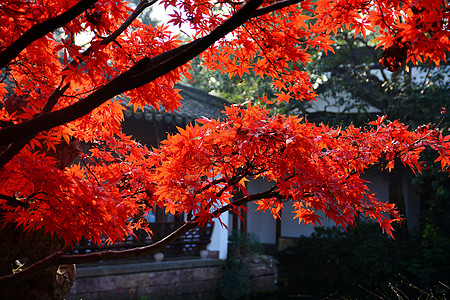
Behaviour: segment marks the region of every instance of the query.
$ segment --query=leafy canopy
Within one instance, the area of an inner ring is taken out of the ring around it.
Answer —
[[[317,126],[297,117],[271,116],[265,108],[254,106],[226,108],[224,120],[198,120],[203,126],[191,125],[165,140],[160,148],[150,150],[122,133],[123,109],[119,95],[126,96],[135,109],[147,105],[172,111],[178,108],[180,96],[172,86],[183,77],[189,77],[188,62],[199,54],[207,68],[238,76],[250,73],[271,80],[277,103],[293,100],[313,100],[315,93],[307,73],[299,67],[311,61],[310,50],[333,52],[332,37],[343,27],[365,35],[373,31],[378,47],[384,48],[383,65],[392,70],[407,62],[440,64],[449,49],[449,7],[447,1],[350,0],[216,1],[141,1],[133,8],[125,1],[68,0],[64,1],[42,0],[33,1],[9,0],[0,2],[0,64],[2,80],[0,84],[0,203],[2,225],[21,224],[26,231],[41,229],[64,240],[68,246],[86,237],[100,244],[102,235],[116,242],[144,224],[136,215],[157,205],[174,214],[187,213],[191,222],[206,223],[226,210],[254,200],[260,210],[270,210],[276,218],[288,200],[295,208],[295,217],[307,223],[320,223],[319,210],[340,225],[351,225],[360,213],[380,223],[384,231],[391,235],[391,222],[401,219],[393,205],[376,201],[359,175],[369,168],[380,163],[390,170],[396,157],[416,171],[421,171],[420,154],[427,145],[437,151],[443,169],[447,169],[450,162],[450,140],[430,124],[413,131],[396,121],[388,123],[381,117],[368,128],[331,128],[323,125]],[[189,24],[193,35],[186,41],[172,32],[167,23],[157,26],[143,24],[137,17],[152,5],[162,5],[171,12],[169,25]],[[265,178],[275,184],[268,191],[249,195],[244,182],[251,176]],[[91,37],[87,44],[81,45],[76,41],[82,35]],[[236,190],[243,192],[243,198],[232,198]]]

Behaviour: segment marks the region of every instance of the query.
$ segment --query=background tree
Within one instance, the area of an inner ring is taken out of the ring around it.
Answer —
[[[210,93],[221,97],[232,103],[239,104],[248,101],[257,104],[262,104],[261,98],[266,96],[269,101],[273,101],[276,97],[269,78],[262,78],[251,73],[246,73],[242,74],[242,77],[238,75],[230,76],[229,74],[223,73],[217,70],[208,70],[201,64],[205,63],[198,57],[196,57],[191,64],[190,76],[189,79],[182,79],[187,84],[192,84]]]
[[[355,36],[354,32],[346,30],[338,33],[335,38],[335,53],[325,56],[318,53],[320,57],[307,66],[312,78],[318,79],[326,75],[325,79],[320,81],[318,88],[318,93],[331,93],[336,96],[341,90],[347,93],[340,101],[344,105],[351,99],[360,100],[377,108],[392,118],[400,119],[414,127],[420,126],[424,123],[439,123],[445,115],[441,113],[442,107],[448,107],[450,90],[445,79],[449,67],[445,64],[439,68],[428,62],[416,65],[404,64],[398,67],[394,72],[384,69],[380,63],[383,59],[384,52],[380,48],[376,48],[373,35],[368,35],[366,40],[361,34]],[[440,127],[446,130],[448,126],[445,121],[440,123]],[[296,103],[292,102],[291,109],[295,107]]]
[[[385,232],[391,234],[391,223],[400,219],[393,205],[377,201],[358,175],[366,169],[380,163],[390,170],[398,156],[407,165],[420,171],[419,155],[427,145],[438,152],[442,168],[447,168],[450,161],[449,138],[430,125],[412,132],[399,122],[386,123],[381,117],[366,129],[317,126],[294,117],[270,116],[266,109],[256,106],[227,108],[224,121],[201,119],[203,126],[193,125],[168,138],[159,149],[149,150],[121,132],[123,106],[114,97],[124,93],[136,108],[144,105],[163,106],[170,112],[179,106],[179,96],[173,86],[182,76],[189,77],[187,63],[199,54],[208,68],[232,75],[254,74],[272,80],[277,103],[294,99],[310,100],[316,96],[307,73],[298,67],[311,61],[308,49],[331,51],[331,35],[346,26],[364,34],[369,30],[377,33],[377,43],[385,49],[385,65],[392,69],[407,63],[428,60],[438,65],[449,48],[448,5],[446,1],[377,1],[375,6],[369,1],[292,0],[278,1],[251,0],[245,3],[228,2],[161,1],[161,5],[174,8],[170,21],[172,25],[189,24],[194,33],[189,41],[182,41],[165,26],[144,25],[136,18],[157,1],[142,1],[132,10],[123,1],[18,1],[1,3],[0,66],[2,74],[0,128],[0,200],[2,226],[0,283],[4,297],[62,298],[64,293],[57,286],[58,265],[134,256],[159,250],[185,232],[249,201],[255,201],[261,211],[269,210],[277,217],[286,200],[295,207],[295,217],[307,223],[320,223],[319,211],[342,226],[351,225],[360,213],[377,221]],[[120,241],[135,229],[147,227],[136,215],[148,210],[156,205],[173,214],[187,213],[189,217],[185,224],[160,242],[138,249],[70,256],[65,254],[79,239],[88,238],[99,245],[106,236],[108,242]],[[256,194],[248,194],[244,181],[251,176],[262,177],[275,183],[269,190]],[[25,265],[16,273],[13,264],[17,258],[26,258]],[[91,40],[81,46],[76,39],[87,33]],[[243,198],[233,198],[235,187],[242,192]]]

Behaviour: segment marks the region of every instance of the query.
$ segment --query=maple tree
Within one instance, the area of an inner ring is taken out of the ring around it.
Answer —
[[[397,158],[416,171],[421,171],[420,153],[427,147],[434,149],[444,170],[450,163],[450,138],[429,124],[412,131],[398,121],[387,122],[383,116],[365,128],[335,128],[308,123],[306,119],[270,114],[266,108],[251,105],[226,107],[224,120],[199,119],[202,126],[190,125],[171,136],[157,149],[149,149],[120,132],[124,109],[118,96],[124,94],[135,108],[150,105],[172,111],[180,107],[179,95],[173,87],[183,76],[189,77],[188,62],[200,54],[207,68],[238,76],[249,73],[271,80],[278,103],[295,99],[313,101],[315,94],[307,73],[297,67],[312,60],[308,50],[333,51],[331,36],[344,27],[363,34],[375,32],[377,45],[384,49],[383,64],[392,71],[405,62],[440,64],[449,49],[449,7],[447,1],[350,0],[214,1],[186,1],[162,0],[157,4],[172,9],[169,23],[174,26],[188,23],[193,33],[187,42],[173,33],[168,25],[155,26],[143,24],[136,18],[157,1],[142,0],[133,8],[123,1],[70,0],[66,1],[39,0],[35,1],[9,0],[0,2],[0,64],[2,80],[0,84],[0,199],[2,238],[2,262],[0,284],[9,290],[20,285],[44,291],[43,271],[54,277],[59,265],[138,255],[157,251],[191,228],[205,224],[225,211],[232,210],[249,201],[256,201],[259,210],[270,211],[276,218],[288,200],[295,208],[295,217],[306,223],[321,223],[319,213],[343,226],[351,225],[360,214],[379,222],[384,231],[391,235],[391,223],[401,220],[393,204],[378,202],[360,177],[365,169],[381,164],[391,171]],[[134,217],[157,206],[172,214],[187,213],[188,219],[181,227],[161,241],[143,248],[72,256],[66,254],[73,244],[85,237],[100,245],[104,236],[108,242],[120,241],[136,229],[146,229],[144,221]],[[244,182],[251,177],[262,177],[274,183],[273,187],[261,193],[248,194]],[[16,258],[28,258],[23,270],[12,274],[11,264]],[[77,38],[83,34],[91,34],[87,45],[78,45]],[[242,197],[234,198],[236,190],[242,191]],[[30,247],[30,241],[46,241]]]

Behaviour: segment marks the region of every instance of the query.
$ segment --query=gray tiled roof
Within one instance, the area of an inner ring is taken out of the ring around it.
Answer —
[[[137,119],[145,118],[148,121],[155,121],[159,123],[164,120],[168,123],[172,123],[179,126],[184,125],[192,121],[201,117],[213,118],[216,119],[220,116],[224,106],[230,104],[224,99],[211,95],[206,92],[194,87],[180,84],[176,84],[175,88],[182,90],[178,93],[182,96],[181,104],[181,108],[173,114],[165,111],[163,107],[159,112],[151,106],[145,106],[144,111],[140,109],[133,113],[133,106],[127,106],[127,110],[125,112],[125,117],[133,117]]]

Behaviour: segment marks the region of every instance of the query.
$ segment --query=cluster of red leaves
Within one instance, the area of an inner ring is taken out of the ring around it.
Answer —
[[[27,147],[12,159],[0,172],[0,194],[7,195],[13,195],[22,205],[13,205],[4,200],[0,201],[1,208],[3,212],[2,222],[10,222],[22,225],[25,230],[32,230],[42,228],[45,232],[62,237],[69,244],[76,242],[83,238],[89,238],[94,242],[101,244],[101,239],[106,236],[115,241],[122,240],[124,236],[129,235],[132,229],[140,224],[133,224],[133,216],[140,210],[146,209],[142,202],[152,190],[152,185],[148,180],[149,168],[146,162],[146,157],[148,150],[124,135],[113,137],[99,135],[100,140],[91,143],[87,154],[83,155],[72,165],[61,170],[58,166],[56,160],[37,148]]]
[[[179,46],[180,40],[165,27],[155,27],[143,24],[136,20],[132,23],[133,27],[126,30],[111,43],[104,45],[102,36],[107,36],[128,18],[130,10],[125,1],[98,1],[94,6],[74,20],[62,27],[60,32],[42,37],[23,50],[8,66],[7,73],[9,81],[14,82],[14,95],[25,96],[28,103],[22,108],[25,112],[12,117],[2,110],[2,118],[15,122],[30,118],[41,111],[50,95],[61,82],[71,85],[55,106],[54,110],[69,106],[128,69],[141,58],[154,56]],[[79,1],[35,1],[32,5],[26,1],[8,1],[8,5],[2,5],[0,37],[0,45],[5,48],[34,25],[53,17],[77,3]],[[172,86],[183,76],[189,76],[185,68],[180,68],[148,84],[128,92],[130,102],[138,107],[147,104],[157,107],[162,104],[169,111],[179,108],[179,96]],[[88,44],[89,48],[75,43],[77,37],[92,33],[96,34]],[[6,84],[1,84],[0,94],[6,94]],[[98,118],[87,117],[86,123],[96,122]],[[92,24],[92,16],[96,11],[101,12],[96,14],[96,24]],[[29,18],[36,13],[40,16],[36,18]],[[154,97],[148,98],[149,93]]]
[[[392,205],[376,202],[358,175],[372,165],[383,162],[391,169],[394,157],[399,156],[408,165],[420,170],[419,155],[424,146],[435,147],[443,168],[449,165],[448,137],[442,137],[429,127],[412,133],[399,123],[375,124],[376,129],[364,130],[351,127],[344,129],[315,126],[293,117],[269,116],[266,110],[256,107],[226,109],[228,119],[223,121],[203,120],[203,127],[191,126],[168,139],[161,148],[152,153],[122,133],[123,108],[118,100],[112,99],[78,119],[39,133],[28,140],[19,139],[0,147],[0,207],[3,223],[16,222],[28,230],[41,228],[64,239],[68,245],[85,236],[99,243],[102,235],[118,241],[139,224],[133,221],[134,214],[157,204],[172,213],[188,212],[204,223],[217,215],[222,205],[234,207],[231,203],[235,185],[245,194],[245,179],[261,176],[277,184],[265,194],[246,196],[258,201],[259,207],[278,215],[285,200],[292,200],[298,218],[307,222],[319,222],[315,212],[321,210],[338,224],[351,224],[356,215],[362,213],[379,222],[389,233],[390,221],[399,219]],[[2,67],[0,83],[0,133],[28,120],[35,120],[48,109],[58,112],[79,103],[131,68],[137,73],[137,63],[180,46],[183,42],[164,25],[155,27],[143,24],[136,19],[121,31],[121,27],[132,14],[127,2],[118,0],[62,0],[5,0],[0,2],[0,48],[1,54],[36,26],[43,26],[78,5],[87,5],[82,13],[28,45]],[[418,62],[429,60],[439,64],[449,49],[449,10],[447,1],[421,0],[323,0],[275,1],[269,0],[251,12],[245,23],[201,53],[208,68],[236,75],[252,72],[258,76],[271,78],[280,102],[292,99],[313,99],[315,95],[307,74],[298,68],[310,60],[309,49],[332,51],[332,34],[344,26],[364,35],[370,30],[378,33],[378,45],[388,49],[395,43],[407,45],[406,61]],[[194,39],[205,36],[241,9],[244,3],[231,1],[163,0],[163,5],[174,9],[170,23],[189,24],[195,32]],[[154,80],[135,89],[130,88],[126,93],[135,108],[145,105],[161,106],[170,111],[179,107],[179,94],[172,88],[180,78],[189,76],[183,62],[163,72]],[[87,33],[92,39],[85,45],[76,44],[77,37]],[[67,165],[77,149],[85,150],[74,165]],[[14,147],[22,150],[10,159],[9,154]],[[58,155],[66,149],[66,157]],[[394,215],[389,220],[384,213]]]
[[[319,211],[324,212],[326,217],[344,226],[352,224],[355,218],[361,214],[379,222],[387,233],[391,234],[391,222],[400,219],[393,205],[377,201],[367,188],[366,183],[360,176],[365,170],[379,163],[391,169],[395,158],[400,157],[404,164],[420,171],[419,154],[427,145],[438,151],[443,169],[450,165],[450,146],[449,139],[430,127],[423,127],[414,132],[408,131],[406,126],[397,122],[383,123],[381,117],[371,129],[347,128],[332,128],[324,125],[316,126],[294,116],[269,116],[269,110],[250,105],[245,108],[235,106],[226,108],[227,119],[222,121],[203,119],[197,120],[204,125],[189,126],[164,141],[162,147],[151,152],[123,135],[112,137],[99,133],[97,142],[91,142],[89,154],[82,156],[80,162],[61,170],[56,167],[56,161],[30,146],[17,155],[1,172],[1,194],[14,195],[28,206],[12,206],[3,201],[4,221],[21,223],[26,229],[42,228],[51,233],[64,237],[69,244],[85,236],[100,244],[101,237],[106,235],[112,240],[119,240],[137,226],[132,219],[138,211],[157,205],[173,214],[190,213],[201,223],[210,221],[225,204],[234,209],[233,196],[238,190],[250,197],[244,183],[249,179],[263,177],[275,185],[271,192],[255,199],[260,210],[269,210],[277,217],[286,200],[290,200],[295,209],[295,217],[304,222],[320,223]]]
[[[387,53],[381,63],[393,71],[406,62],[434,62],[438,67],[441,61],[446,59],[446,52],[450,51],[449,28],[450,8],[447,0],[374,1],[360,0],[305,0],[296,5],[292,5],[252,19],[246,24],[224,38],[202,54],[206,67],[210,69],[219,70],[232,76],[252,72],[258,76],[271,78],[274,89],[278,92],[276,102],[288,101],[292,99],[313,99],[315,95],[307,74],[297,67],[310,61],[309,50],[315,49],[326,53],[333,50],[332,34],[345,27],[354,31],[355,35],[361,34],[365,37],[372,32],[377,34],[377,47],[383,47]],[[197,36],[203,36],[240,8],[241,4],[231,1],[205,2],[164,0],[165,6],[173,6],[177,8],[171,19],[173,25],[190,24]],[[264,1],[261,10],[279,2],[277,1]]]
[[[189,212],[198,217],[200,222],[208,222],[223,205],[233,206],[233,196],[237,189],[245,195],[249,195],[245,185],[246,179],[261,177],[274,184],[270,194],[266,194],[256,202],[259,210],[270,210],[276,218],[286,201],[291,201],[295,209],[295,217],[306,223],[320,223],[319,211],[325,212],[325,217],[343,226],[350,225],[361,214],[380,223],[384,231],[391,235],[391,222],[400,220],[393,204],[378,202],[369,191],[364,180],[360,176],[369,168],[379,163],[389,169],[393,167],[394,159],[400,158],[403,163],[413,169],[420,171],[419,155],[427,145],[438,151],[443,168],[448,167],[450,150],[449,137],[442,137],[437,130],[427,127],[413,132],[398,121],[383,123],[383,118],[371,123],[371,127],[366,129],[352,127],[344,128],[332,128],[324,125],[316,126],[294,116],[269,116],[269,111],[261,107],[248,105],[245,109],[237,106],[226,108],[227,119],[223,121],[203,119],[197,120],[204,125],[190,126],[166,140],[161,148],[156,150],[150,159],[156,168],[152,179],[159,184],[155,193],[156,201],[172,213]]]
[[[11,222],[21,225],[27,230],[43,228],[45,232],[62,237],[69,245],[84,237],[100,244],[102,235],[114,240],[121,240],[137,225],[129,221],[142,208],[141,200],[151,189],[146,176],[148,169],[145,161],[148,150],[120,132],[124,108],[120,101],[112,99],[82,118],[39,134],[31,140],[27,146],[0,170],[0,194],[17,199],[17,204],[4,199],[0,200],[0,209],[5,213],[2,217],[2,225]],[[32,118],[41,112],[47,101],[58,86],[71,83],[52,110],[57,110],[71,105],[125,71],[135,62],[144,57],[151,57],[177,47],[181,42],[165,27],[153,27],[136,21],[110,44],[102,44],[103,36],[107,36],[128,18],[131,10],[124,1],[97,1],[95,5],[53,34],[46,35],[27,47],[2,71],[10,84],[0,83],[0,126],[10,126]],[[33,26],[54,17],[75,5],[80,1],[23,1],[17,0],[0,4],[0,43],[2,51]],[[189,76],[184,68],[180,68],[148,84],[127,93],[131,103],[137,107],[149,104],[157,107],[162,104],[169,111],[179,107],[180,96],[173,86],[183,76]],[[60,148],[67,152],[72,141],[80,141],[86,154],[72,166],[63,165],[54,157],[55,149]],[[74,37],[95,31],[95,35],[87,46],[76,45]]]
[[[384,50],[404,49],[399,52],[406,51],[405,55],[390,55],[390,60],[381,61],[386,67],[390,67],[393,72],[402,64],[409,61],[416,62],[432,62],[439,66],[441,60],[446,60],[446,52],[450,50],[449,30],[450,8],[447,0],[409,0],[405,1],[397,0],[384,1],[348,0],[318,0],[317,4],[318,20],[314,25],[320,28],[328,28],[328,32],[335,32],[344,25],[355,31],[355,35],[361,32],[365,37],[368,32],[374,32],[379,36],[374,40],[378,43],[377,47],[383,46]]]

